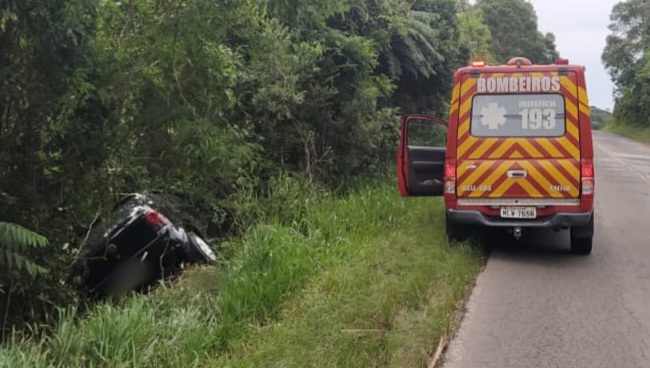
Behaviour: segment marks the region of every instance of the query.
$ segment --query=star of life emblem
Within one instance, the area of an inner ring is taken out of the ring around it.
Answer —
[[[500,106],[496,103],[490,103],[488,106],[481,109],[481,123],[483,126],[487,126],[489,130],[498,130],[500,126],[504,125],[507,120],[505,116],[507,111],[504,107]]]

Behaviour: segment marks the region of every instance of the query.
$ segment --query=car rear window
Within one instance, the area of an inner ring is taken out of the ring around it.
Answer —
[[[471,120],[471,135],[478,137],[560,137],[565,135],[566,128],[565,109],[565,100],[561,94],[509,94],[505,95],[477,95],[473,97]]]

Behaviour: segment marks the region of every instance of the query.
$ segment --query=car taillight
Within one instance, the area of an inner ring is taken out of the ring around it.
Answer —
[[[152,211],[148,212],[145,218],[148,224],[155,228],[161,228],[168,224],[169,220],[163,215],[155,210],[150,210]]]
[[[594,184],[595,186],[594,177],[594,171],[593,164],[588,162],[583,162],[581,167],[582,195],[594,195]]]
[[[456,164],[445,164],[444,187],[444,194],[456,194]]]

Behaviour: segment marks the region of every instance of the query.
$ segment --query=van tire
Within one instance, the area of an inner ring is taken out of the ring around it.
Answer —
[[[584,226],[574,227],[570,228],[570,237],[571,243],[570,245],[572,254],[581,255],[586,255],[590,254],[592,250],[594,229],[594,215],[592,214],[591,218],[588,224]]]
[[[577,255],[588,255],[592,252],[593,237],[587,238],[571,238],[571,253]]]
[[[460,225],[452,220],[446,215],[446,227],[447,241],[451,244],[459,243],[465,241],[469,238],[469,234],[467,226]]]

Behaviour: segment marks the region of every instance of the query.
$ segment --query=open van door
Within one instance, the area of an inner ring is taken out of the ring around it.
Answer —
[[[408,115],[403,118],[401,124],[399,145],[397,155],[397,171],[399,192],[401,196],[442,196],[444,189],[444,169],[445,165],[447,130],[448,124],[444,120],[430,116],[416,115]]]

